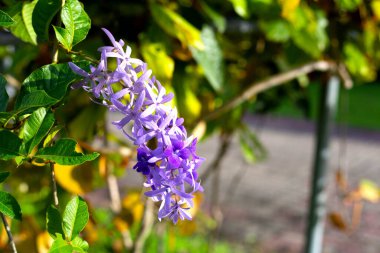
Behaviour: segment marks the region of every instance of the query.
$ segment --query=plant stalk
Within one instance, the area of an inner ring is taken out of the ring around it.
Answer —
[[[59,207],[59,203],[57,187],[55,176],[54,165],[51,163],[49,163],[51,171],[51,176],[53,191],[53,197],[54,205],[57,209]]]
[[[9,239],[9,243],[11,247],[13,253],[17,253],[16,245],[15,244],[11,231],[10,227],[3,213],[0,212],[2,220],[3,223]]]

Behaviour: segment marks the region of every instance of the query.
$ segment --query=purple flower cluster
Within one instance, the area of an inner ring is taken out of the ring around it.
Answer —
[[[98,49],[101,54],[100,63],[96,66],[90,66],[90,74],[73,63],[69,63],[72,70],[84,78],[81,82],[74,84],[73,89],[82,87],[85,91],[93,93],[94,101],[108,107],[110,111],[123,113],[122,119],[112,123],[118,128],[137,146],[137,163],[133,168],[147,177],[144,186],[152,189],[144,194],[154,201],[161,201],[158,216],[159,220],[168,216],[175,224],[180,219],[192,219],[188,211],[193,205],[193,193],[203,190],[198,181],[197,169],[204,159],[196,155],[196,148],[197,138],[189,137],[183,125],[184,119],[178,117],[176,108],[169,107],[168,103],[173,97],[172,93],[166,95],[166,90],[155,77],[151,77],[152,71],[147,69],[147,64],[139,59],[131,58],[131,49],[128,45],[124,50],[124,42],[115,40],[112,34],[108,30],[103,29],[111,41],[113,46],[105,46]],[[107,62],[110,58],[116,59],[117,66],[113,71],[108,69]]]

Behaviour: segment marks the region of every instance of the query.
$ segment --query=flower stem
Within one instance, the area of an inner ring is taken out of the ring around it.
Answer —
[[[9,243],[11,247],[13,253],[17,253],[16,245],[15,244],[11,231],[10,227],[3,213],[0,212],[2,221],[6,230],[9,240]]]
[[[58,194],[57,190],[57,186],[56,182],[55,175],[54,167],[52,163],[50,163],[51,175],[52,184],[53,190],[53,194],[54,206],[58,208],[59,206]]]
[[[58,41],[55,36],[54,39],[53,45],[52,62],[54,63],[58,63],[59,49]],[[57,27],[61,27],[62,23],[62,21],[60,15],[61,12],[63,7],[65,4],[65,0],[62,0],[61,11],[60,11],[58,16],[57,17],[57,24],[56,22]]]

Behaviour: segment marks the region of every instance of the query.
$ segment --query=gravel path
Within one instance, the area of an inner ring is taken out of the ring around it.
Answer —
[[[309,193],[309,185],[314,148],[314,124],[306,121],[263,117],[247,117],[246,120],[257,133],[260,139],[269,152],[269,156],[266,160],[255,165],[247,165],[243,160],[236,137],[222,165],[222,173],[221,192],[224,221],[221,230],[221,236],[236,241],[249,241],[255,238],[263,252],[278,252],[285,253],[302,252]],[[324,253],[380,253],[380,204],[373,204],[365,203],[360,227],[353,233],[349,235],[337,230],[332,225],[327,224],[325,234]],[[343,162],[351,187],[355,187],[361,179],[368,178],[380,185],[380,132],[348,129],[346,143],[347,155]],[[340,132],[336,131],[333,137],[331,163],[329,177],[329,184],[328,211],[342,211],[346,214],[349,209],[343,206],[337,194],[333,178],[334,172],[339,166],[339,149],[342,150],[342,141],[337,138]],[[212,138],[201,144],[198,153],[207,158],[208,163],[212,160],[218,144],[217,138]],[[233,192],[231,196],[231,183],[233,187]],[[241,179],[236,180],[237,173]]]

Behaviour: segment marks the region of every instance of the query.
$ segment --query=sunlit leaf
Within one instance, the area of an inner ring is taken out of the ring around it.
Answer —
[[[301,5],[295,12],[294,18],[292,21],[293,28],[291,31],[291,36],[296,46],[314,58],[318,58],[327,47],[329,42],[329,40],[326,29],[328,25],[328,21],[326,17],[325,18],[325,13],[319,10],[315,10],[310,8],[305,5]]]
[[[369,180],[361,180],[359,187],[359,191],[361,195],[362,198],[373,203],[377,203],[380,199],[379,190],[378,186],[373,182]]]
[[[362,2],[362,0],[335,0],[336,3],[339,9],[346,11],[354,11]]]
[[[32,45],[33,44],[37,45],[37,35],[34,30],[32,23],[32,19],[34,14],[34,9],[38,1],[39,0],[35,0],[31,2],[25,2],[23,5],[22,12],[22,16],[25,26],[26,29],[32,41]]]
[[[5,88],[7,83],[6,79],[1,75],[0,76],[0,112],[2,112],[6,111],[7,106],[9,97],[7,93],[6,88]]]
[[[205,46],[204,49],[200,50],[196,48],[190,48],[193,56],[199,65],[203,68],[205,76],[215,90],[220,91],[224,84],[224,67],[225,69],[222,51],[217,40],[216,39],[214,31],[209,27],[205,26],[202,30],[201,36]]]
[[[76,197],[70,200],[65,209],[63,216],[63,230],[65,234],[67,240],[71,241],[73,239],[83,230],[87,223],[89,218],[88,208],[86,203],[81,197]]]
[[[150,42],[145,36],[142,40],[141,52],[144,59],[159,81],[160,80],[165,84],[172,79],[174,70],[174,61],[167,53],[165,47],[162,43],[156,42]]]
[[[0,11],[0,26],[5,26],[5,27],[13,25],[15,22],[8,14],[1,10]]]
[[[375,79],[376,78],[376,74],[374,66],[372,65],[363,53],[355,44],[351,43],[345,43],[343,49],[343,53],[345,57],[344,61],[349,71],[355,76],[367,81],[371,81]]]
[[[277,20],[273,20],[265,21],[267,20],[262,20],[258,23],[261,29],[265,34],[269,41],[270,40],[276,42],[286,42],[290,37],[290,28],[288,22],[282,19],[275,19]]]
[[[63,235],[64,233],[62,227],[62,218],[60,213],[58,209],[52,205],[48,207],[46,214],[46,228],[51,237],[56,238],[57,238],[57,234],[59,234]]]
[[[250,14],[248,6],[248,1],[246,0],[229,0],[232,4],[236,13],[240,16],[244,18],[249,18]]]
[[[51,248],[50,247],[49,253],[73,253],[73,247],[67,241],[62,238],[62,235],[58,234],[56,239],[54,241]]]
[[[67,50],[71,51],[72,47],[74,46],[86,38],[91,26],[91,20],[88,16],[80,2],[77,0],[66,0],[61,12],[61,17],[62,21],[65,26],[65,28],[58,27],[54,26],[55,33],[58,40]]]
[[[21,209],[17,201],[13,196],[6,192],[0,191],[0,212],[7,216],[8,216],[13,219],[21,220],[22,216]]]
[[[88,251],[89,247],[88,243],[84,240],[81,238],[77,236],[71,242],[71,244],[75,252],[84,253]]]
[[[157,23],[165,32],[174,37],[180,40],[182,44],[186,46],[190,45],[198,49],[203,49],[204,47],[203,43],[201,38],[200,31],[187,21],[181,16],[168,8],[157,4],[150,4],[151,13],[154,19]]]
[[[280,0],[281,8],[282,6],[282,11],[281,15],[286,18],[292,15],[293,13],[300,3],[300,0]]]
[[[47,41],[49,38],[48,30],[52,20],[57,13],[60,9],[62,4],[62,0],[38,0],[36,5],[35,6],[32,19],[32,22],[34,30],[37,35],[37,40],[43,42],[43,41]]]
[[[90,154],[77,153],[75,150],[76,142],[71,139],[60,139],[52,146],[39,149],[35,155],[35,157],[51,161],[61,165],[78,165],[83,163],[87,161],[91,161],[97,158],[99,154],[95,152]]]
[[[44,140],[43,147],[45,147],[51,144],[51,143],[57,135],[63,128],[63,126],[61,125],[56,125],[58,126],[54,126],[50,131]]]
[[[21,145],[21,141],[18,137],[18,136],[9,131],[5,130],[1,130],[3,131],[0,131],[0,144],[1,142],[0,149],[0,159],[7,160],[12,159],[20,155],[19,150]]]
[[[47,112],[47,110],[43,107],[42,107],[35,111],[34,111],[25,123],[22,130],[23,140],[23,144],[20,151],[26,154],[30,154],[34,148],[39,144],[48,133],[52,127],[55,121],[54,116],[51,112]]]
[[[10,27],[11,33],[25,42],[30,43],[34,45],[36,45],[36,36],[33,29],[30,29],[29,25],[31,25],[32,16],[32,12],[36,1],[32,2],[19,2],[12,6],[12,7],[9,11],[10,17],[11,15],[15,23]],[[26,18],[26,20],[23,19]]]

